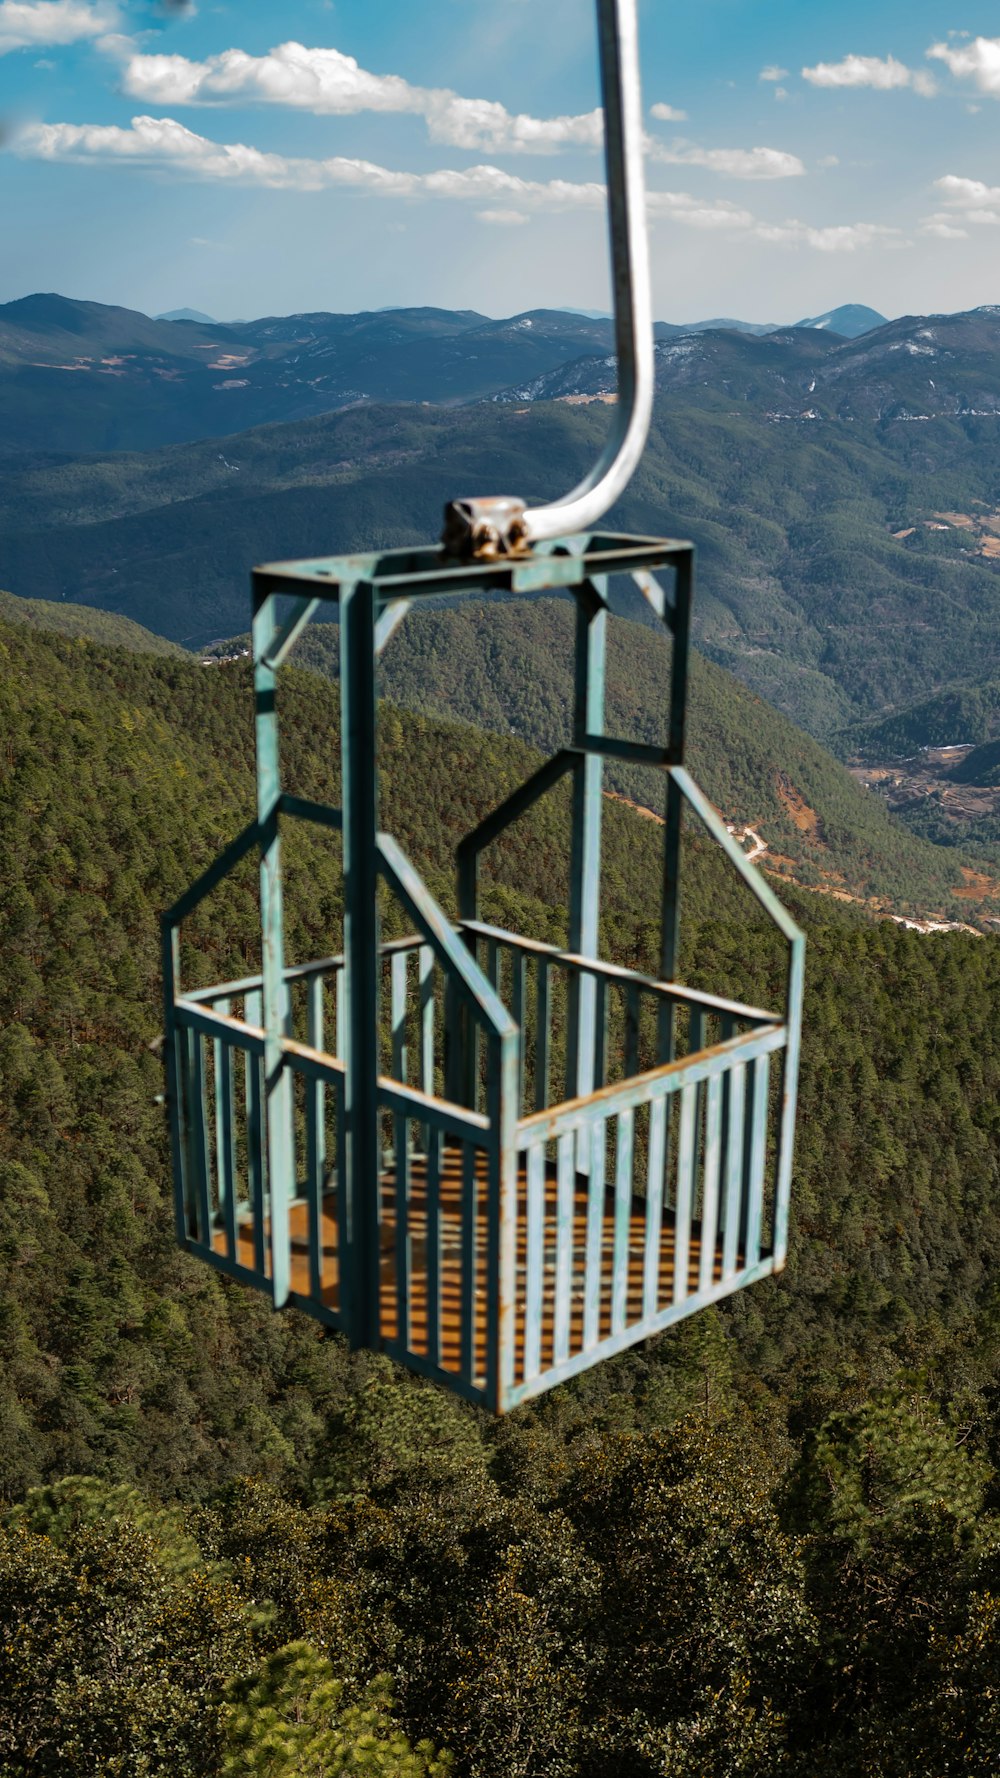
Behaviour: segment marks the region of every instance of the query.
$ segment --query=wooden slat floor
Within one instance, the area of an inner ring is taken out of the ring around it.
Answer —
[[[440,1177],[441,1321],[440,1363],[445,1370],[460,1374],[462,1148],[445,1148]],[[426,1162],[422,1155],[411,1156],[408,1224],[411,1241],[410,1325],[409,1349],[421,1357],[428,1356],[426,1248],[427,1236]],[[381,1332],[391,1342],[398,1338],[395,1251],[395,1175],[391,1170],[382,1177]],[[556,1236],[556,1175],[554,1165],[546,1168],[544,1258],[540,1360],[542,1371],[553,1364]],[[569,1354],[582,1350],[584,1265],[588,1204],[588,1179],[575,1175]],[[475,1376],[481,1382],[485,1372],[486,1330],[485,1267],[486,1263],[485,1156],[478,1152],[476,1178]],[[633,1197],[629,1225],[626,1324],[642,1320],[646,1199]],[[323,1303],[335,1311],[339,1305],[337,1195],[333,1190],[324,1195],[321,1231]],[[522,1382],[524,1361],[527,1186],[523,1164],[519,1176],[518,1239],[518,1299],[515,1320],[515,1378]],[[310,1297],[307,1205],[299,1198],[291,1207],[291,1287],[295,1296]],[[605,1195],[601,1251],[600,1338],[611,1334],[614,1197],[610,1190]],[[657,1308],[667,1308],[674,1297],[675,1235],[673,1216],[665,1209],[661,1228]],[[700,1224],[691,1227],[686,1294],[694,1295],[700,1287],[702,1247]],[[251,1220],[240,1218],[236,1259],[253,1270],[253,1229]],[[721,1236],[712,1255],[711,1279],[718,1284],[722,1274]],[[213,1248],[226,1252],[224,1230],[213,1234]]]

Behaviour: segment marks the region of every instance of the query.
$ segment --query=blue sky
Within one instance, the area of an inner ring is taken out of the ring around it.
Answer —
[[[166,0],[0,0],[0,117],[3,121],[1,301],[43,288],[154,311],[188,305],[224,318],[325,308],[343,310],[429,303],[499,315],[534,306],[604,307],[608,301],[592,0],[301,0],[171,4]],[[643,0],[641,27],[656,315],[677,322],[718,314],[784,322],[852,299],[893,314],[963,308],[1000,299],[1000,7],[784,0]]]

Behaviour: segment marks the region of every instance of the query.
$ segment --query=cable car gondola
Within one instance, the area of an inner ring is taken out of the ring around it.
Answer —
[[[612,437],[590,475],[561,501],[537,508],[511,496],[453,500],[439,546],[265,564],[252,573],[257,760],[257,816],[164,917],[166,1052],[178,1243],[202,1261],[376,1350],[499,1414],[785,1264],[802,998],[804,937],[683,765],[694,550],[687,541],[601,532],[597,525],[627,485],[649,433],[654,377],[635,0],[597,0],[619,387]],[[378,815],[376,670],[379,653],[405,613],[427,598],[538,594],[557,587],[576,599],[574,738],[460,842],[457,859],[459,921],[449,920]],[[772,1011],[699,992],[676,981],[682,813],[686,805],[743,879],[789,945],[785,1005]],[[603,760],[610,757],[659,767],[666,779],[662,929],[656,977],[601,960],[598,950]],[[565,950],[482,922],[477,864],[483,850],[564,776],[573,787],[569,940]],[[316,612],[332,602],[339,612],[342,807],[307,802],[280,787],[276,673]],[[673,637],[668,737],[659,748],[605,734],[603,696],[609,577],[629,574]],[[289,968],[284,955],[281,828],[288,819],[315,822],[343,836],[345,920],[342,953]],[[203,898],[251,851],[260,854],[261,972],[188,992],[179,977],[179,928]],[[409,914],[412,936],[380,944],[377,909],[381,881]],[[565,1067],[554,1069],[556,1024],[565,1029]]]

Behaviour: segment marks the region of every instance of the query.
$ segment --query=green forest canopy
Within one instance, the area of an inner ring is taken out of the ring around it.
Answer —
[[[808,995],[790,1263],[786,1274],[587,1375],[499,1425],[203,1270],[173,1248],[160,1089],[157,915],[252,811],[251,703],[245,666],[208,669],[18,627],[0,629],[0,806],[6,867],[0,894],[0,1437],[0,1773],[86,1778],[335,1770],[430,1778],[443,1747],[468,1778],[751,1778],[771,1770],[803,1778],[994,1773],[1000,1736],[997,1648],[1000,1350],[1000,940],[926,938],[800,893],[794,905],[809,927]],[[385,820],[447,903],[454,838],[532,765],[527,744],[396,709],[384,721]],[[719,989],[777,982],[776,951],[694,850],[687,880],[684,974]],[[603,939],[609,954],[642,964],[654,940],[657,850],[653,825],[616,806],[608,808]],[[566,806],[554,800],[497,857],[488,888],[490,913],[543,934],[559,932]],[[334,772],[316,740],[337,723],[336,687],[291,671],[282,684],[286,776],[303,795],[335,797]],[[333,948],[341,909],[336,861],[307,833],[289,847],[291,934],[299,955]],[[252,874],[229,882],[190,938],[187,969],[207,975],[252,958],[257,941]]]

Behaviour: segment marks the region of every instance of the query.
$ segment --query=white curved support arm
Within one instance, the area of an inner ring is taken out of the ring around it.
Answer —
[[[501,555],[577,531],[591,529],[623,493],[641,457],[649,431],[654,391],[654,353],[643,153],[643,123],[638,43],[637,0],[597,0],[610,240],[618,372],[618,400],[612,432],[604,451],[587,476],[563,499],[534,509],[508,496],[453,501],[446,509],[445,547],[466,555]]]
[[[618,399],[613,430],[604,450],[588,475],[560,501],[527,510],[524,521],[530,543],[593,527],[624,491],[642,455],[648,435],[653,405],[655,369],[643,152],[643,122],[638,41],[637,0],[598,0],[601,71],[618,380]]]

